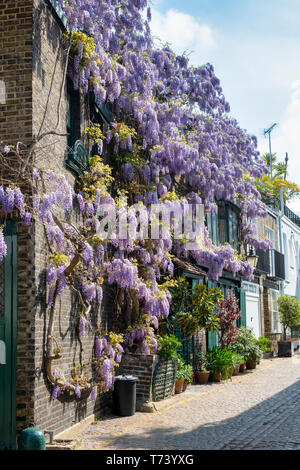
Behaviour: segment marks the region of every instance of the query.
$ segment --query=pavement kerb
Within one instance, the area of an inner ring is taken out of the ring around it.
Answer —
[[[272,360],[272,363],[262,369],[257,369],[250,372],[250,374],[232,377],[232,381],[229,381],[223,384],[213,388],[207,391],[196,394],[186,399],[179,401],[160,410],[150,414],[140,419],[134,423],[127,427],[119,433],[115,435],[112,439],[106,441],[99,446],[94,447],[92,450],[100,450],[106,447],[114,442],[119,438],[127,434],[130,430],[160,414],[161,414],[171,409],[189,402],[201,397],[217,391],[223,388],[234,384],[234,382],[241,381],[252,376],[260,374],[276,365],[277,360]],[[76,450],[80,450],[83,448],[79,448]],[[289,358],[285,358],[288,360]]]

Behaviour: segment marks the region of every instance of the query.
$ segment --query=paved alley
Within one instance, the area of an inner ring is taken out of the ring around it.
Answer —
[[[110,450],[156,449],[167,450],[264,449],[300,449],[300,357],[263,360],[258,368],[233,378],[232,382],[213,383],[203,386],[192,386],[184,393],[157,404],[157,412],[152,414],[138,413],[131,417],[123,418],[111,416],[88,427],[82,437],[81,449]]]

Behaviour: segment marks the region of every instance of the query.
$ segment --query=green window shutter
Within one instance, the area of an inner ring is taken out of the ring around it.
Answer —
[[[216,214],[208,213],[206,216],[205,221],[207,230],[209,234],[209,236],[212,241],[213,245],[218,245],[219,241],[218,230],[218,215]]]
[[[241,317],[239,321],[239,325],[237,326],[242,326],[246,327],[246,293],[244,289],[240,289],[240,301]]]
[[[238,249],[238,217],[237,212],[228,207],[227,210],[228,237],[228,241],[230,244],[234,249]]]
[[[88,171],[89,167],[88,156],[86,149],[82,141],[78,140],[77,140],[74,145],[73,151],[68,154],[68,157],[66,162],[67,166],[73,170],[77,175],[81,175],[85,172],[83,171]]]
[[[112,114],[104,103],[99,103],[93,91],[90,94],[90,105],[92,112],[91,120],[94,122],[98,122],[99,123],[102,121],[108,124],[111,124],[113,120],[113,116]]]
[[[219,238],[218,221],[218,214],[213,214],[211,215],[212,219],[212,240],[215,245],[218,245],[219,243]]]
[[[66,162],[66,165],[77,175],[81,175],[89,169],[88,154],[86,149],[83,143],[80,139],[80,126],[81,122],[80,101],[80,96],[78,91],[74,90],[72,81],[68,79],[67,90],[67,100],[66,123],[66,127],[68,135],[67,143],[68,147]]]

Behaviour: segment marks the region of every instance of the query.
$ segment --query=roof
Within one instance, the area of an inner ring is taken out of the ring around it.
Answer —
[[[186,272],[193,274],[197,276],[207,276],[207,273],[201,269],[195,264],[187,260],[178,259],[176,257],[172,260],[175,265]]]

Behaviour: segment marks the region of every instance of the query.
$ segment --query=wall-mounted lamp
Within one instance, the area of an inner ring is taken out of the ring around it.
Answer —
[[[250,265],[255,269],[257,267],[258,259],[259,259],[258,254],[257,256],[253,248],[254,247],[251,247],[247,256],[247,260]]]

